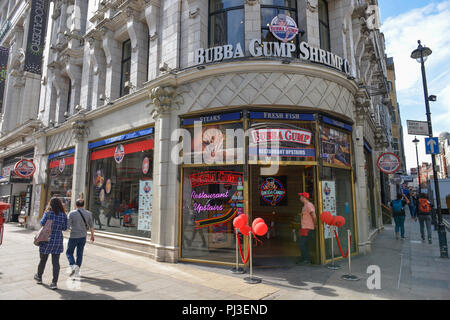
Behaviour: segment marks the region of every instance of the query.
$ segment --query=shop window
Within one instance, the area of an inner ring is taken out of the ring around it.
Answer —
[[[328,211],[333,215],[343,216],[345,219],[345,225],[339,228],[336,232],[344,254],[347,252],[348,243],[347,238],[347,230],[351,230],[352,242],[351,250],[353,254],[356,249],[356,240],[355,223],[353,207],[352,180],[351,170],[328,167],[323,167],[322,180],[321,182],[322,190],[323,211]],[[327,225],[324,225],[325,253],[326,259],[331,259],[331,232]],[[335,241],[334,246],[334,256],[337,257],[342,256]]]
[[[276,38],[269,29],[271,23],[274,18],[275,17],[284,15],[292,18],[298,26],[297,13],[297,1],[291,0],[261,0],[261,37],[262,41],[273,42],[282,42]],[[296,43],[297,48],[298,40],[297,36],[289,42]]]
[[[233,262],[235,258],[235,236],[233,228],[233,219],[244,212],[243,185],[243,165],[233,166],[216,166],[183,168],[182,214],[181,258],[225,262]]]
[[[71,206],[72,186],[73,176],[74,155],[70,155],[68,156],[56,158],[49,160],[49,168],[48,199],[51,199],[53,197],[58,197],[62,202],[67,213],[70,210]]]
[[[123,43],[122,48],[121,72],[121,79],[120,96],[126,95],[129,94],[130,90],[130,84],[131,58],[131,42],[132,41],[128,40]]]
[[[152,216],[153,172],[153,136],[146,136],[145,138],[93,149],[91,153],[89,191],[89,209],[93,214],[96,229],[111,232],[149,238],[151,236]]]
[[[209,47],[220,46],[230,44],[234,46],[239,42],[244,49],[244,0],[209,0]]]
[[[324,126],[320,126],[321,134],[321,157],[325,165],[330,165],[347,167],[351,167],[351,147],[350,149],[351,142],[350,135],[346,132],[342,130],[337,129],[333,127]]]
[[[320,48],[327,51],[331,51],[330,46],[330,34],[329,19],[328,4],[326,0],[318,0],[319,27],[320,47]]]

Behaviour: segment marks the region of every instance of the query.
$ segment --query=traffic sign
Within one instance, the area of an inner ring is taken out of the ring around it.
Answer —
[[[400,169],[401,165],[401,163],[400,159],[397,155],[393,153],[388,152],[386,153],[381,154],[377,160],[377,166],[379,170],[386,174],[392,174],[396,172]]]
[[[433,137],[429,138],[425,138],[426,155],[427,154],[439,154],[439,147],[438,138],[436,137]]]

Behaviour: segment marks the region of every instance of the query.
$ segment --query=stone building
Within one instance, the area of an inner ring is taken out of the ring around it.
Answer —
[[[369,253],[372,239],[382,227],[379,171],[375,163],[380,153],[391,149],[392,127],[384,38],[378,27],[378,6],[376,0],[231,0],[63,0],[49,2],[47,34],[40,77],[24,73],[21,77],[23,92],[10,88],[18,81],[13,71],[21,60],[12,58],[21,53],[17,40],[22,41],[29,8],[36,1],[17,1],[23,9],[21,24],[17,22],[1,42],[10,54],[0,146],[0,158],[4,159],[30,146],[36,170],[32,179],[33,194],[27,226],[36,229],[46,202],[53,196],[61,197],[67,208],[73,208],[74,200],[82,196],[95,218],[98,243],[148,256],[160,261],[197,261],[224,264],[234,263],[236,240],[231,219],[245,213],[250,221],[261,216],[269,226],[269,234],[259,238],[261,245],[254,248],[254,264],[280,265],[300,255],[297,243],[301,205],[297,194],[307,192],[318,212],[327,211],[344,217],[347,223],[336,232],[345,251],[347,247],[347,229],[352,233],[353,254]],[[309,243],[313,263],[325,263],[331,259],[332,231],[320,221]],[[245,252],[249,240],[242,239]],[[341,255],[335,246],[334,256]]]

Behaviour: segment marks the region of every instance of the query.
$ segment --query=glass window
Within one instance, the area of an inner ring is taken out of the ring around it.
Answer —
[[[52,159],[49,162],[49,182],[48,199],[54,197],[58,197],[62,201],[67,213],[70,209],[71,203],[73,173],[74,155],[64,157]]]
[[[120,96],[126,95],[129,94],[130,87],[126,86],[126,82],[130,80],[131,60],[131,42],[132,41],[128,40],[123,43],[122,51],[121,72],[121,81]]]
[[[120,144],[111,145],[93,150],[91,154],[90,173],[89,210],[93,213],[95,228],[99,230],[150,238],[152,221],[153,157],[153,135],[144,138]]]
[[[182,235],[181,254],[182,258],[227,262],[235,262],[235,236],[233,228],[233,218],[243,213],[244,200],[243,195],[243,165],[234,166],[214,166],[191,168],[184,168],[183,175]]]
[[[297,12],[297,8],[296,1],[292,0],[262,0],[261,3],[261,25],[262,41],[273,42],[282,42],[275,37],[269,29],[272,21],[276,16],[280,15],[284,15],[290,17],[294,20],[298,28]],[[298,40],[297,36],[289,42],[295,43],[297,48]]]
[[[321,134],[321,156],[323,160],[324,164],[341,166],[350,167],[351,165],[350,146],[351,140],[350,136],[347,132],[337,129],[333,127],[324,126],[320,126]]]
[[[351,230],[352,240],[351,250],[354,254],[356,248],[353,207],[352,185],[351,174],[350,170],[327,167],[323,167],[323,180],[321,181],[322,189],[323,211],[328,211],[333,215],[343,216],[345,219],[345,224],[337,230],[338,239],[344,254],[347,252],[348,242],[347,230]],[[324,225],[324,232],[326,259],[331,259],[331,232],[327,225]],[[338,246],[334,241],[334,256],[337,257],[341,256]]]
[[[319,20],[319,28],[320,44],[320,48],[324,50],[330,51],[330,37],[329,22],[328,5],[326,1],[324,0],[319,0],[318,4]]]
[[[209,46],[211,47],[229,44],[234,46],[239,42],[244,49],[244,9],[243,0],[210,0],[210,12],[209,19],[210,17],[209,25]]]

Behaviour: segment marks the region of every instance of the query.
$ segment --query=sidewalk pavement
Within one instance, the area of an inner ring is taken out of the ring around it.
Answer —
[[[393,226],[385,224],[385,229],[376,236],[372,246],[372,253],[352,258],[352,273],[360,277],[360,281],[346,281],[341,279],[342,275],[348,273],[347,261],[340,261],[341,269],[334,271],[328,269],[324,266],[296,266],[280,268],[254,268],[254,275],[263,279],[261,284],[247,284],[243,279],[249,274],[233,275],[228,267],[220,267],[201,264],[181,263],[173,264],[157,262],[148,258],[90,244],[86,245],[81,277],[75,281],[66,274],[67,260],[63,253],[60,258],[61,270],[57,291],[49,290],[52,267],[49,258],[43,278],[43,285],[37,285],[33,279],[39,260],[38,248],[32,244],[34,231],[24,229],[13,224],[6,224],[3,243],[0,247],[0,300],[13,299],[91,300],[95,299],[108,300],[130,299],[181,300],[256,300],[260,299],[279,300],[368,299],[450,299],[450,260],[439,258],[438,234],[433,230],[433,244],[421,243],[418,223],[406,218],[406,240],[395,240]],[[370,265],[379,266],[381,273],[381,289],[368,290],[367,279],[372,275],[366,272]]]

